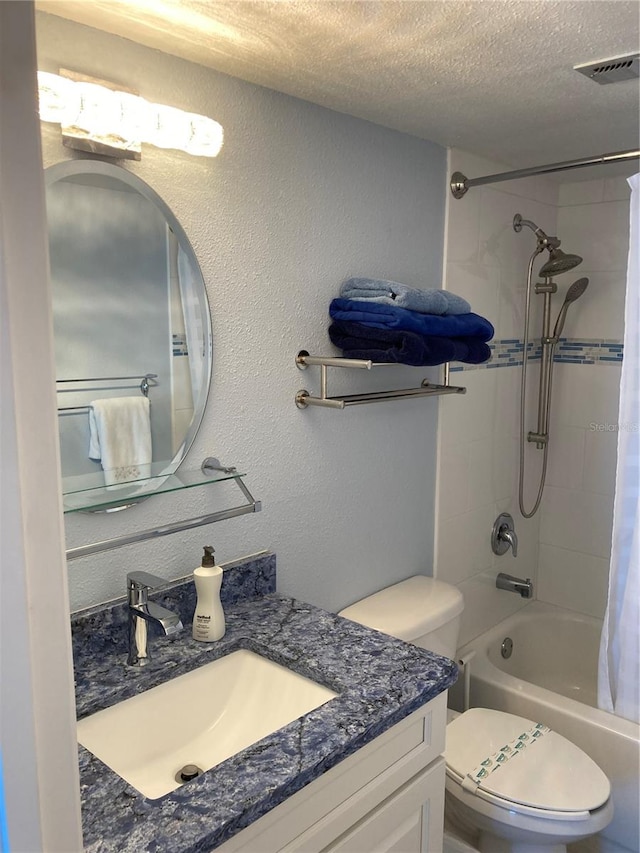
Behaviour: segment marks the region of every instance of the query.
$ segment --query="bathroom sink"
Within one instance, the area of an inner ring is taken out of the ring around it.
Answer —
[[[155,799],[175,790],[186,781],[176,778],[183,771],[188,778],[197,772],[186,766],[193,765],[200,771],[206,771],[247,747],[335,697],[336,693],[266,658],[247,650],[238,650],[228,655],[83,719],[77,723],[78,742],[148,798]]]

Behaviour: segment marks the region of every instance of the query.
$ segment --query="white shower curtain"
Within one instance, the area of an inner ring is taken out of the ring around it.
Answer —
[[[630,240],[625,311],[624,353],[621,379],[618,430],[618,450],[608,602],[601,641],[598,680],[598,703],[601,708],[633,721],[640,722],[640,173],[628,180],[631,187]]]

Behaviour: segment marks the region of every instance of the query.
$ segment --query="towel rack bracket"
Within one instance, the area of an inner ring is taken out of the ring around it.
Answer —
[[[297,367],[301,370],[306,370],[308,366],[306,359],[310,357],[309,352],[303,349],[299,351],[296,357],[295,362]]]
[[[305,369],[310,365],[320,366],[320,396],[314,398],[307,389],[300,389],[295,396],[296,408],[305,409],[309,406],[338,409],[343,409],[348,406],[399,399],[456,394],[466,394],[466,388],[449,384],[450,369],[448,363],[444,365],[444,384],[436,384],[425,378],[419,388],[396,389],[389,391],[380,391],[334,397],[327,394],[327,367],[367,369],[374,367],[400,366],[394,363],[378,363],[367,360],[336,357],[312,356],[305,350],[299,350],[295,360],[297,368]]]

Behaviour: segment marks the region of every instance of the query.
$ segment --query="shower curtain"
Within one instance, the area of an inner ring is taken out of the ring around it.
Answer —
[[[618,451],[608,601],[601,642],[598,678],[598,703],[600,708],[640,723],[640,173],[628,179],[631,189],[630,240],[625,311],[624,355],[621,379],[618,430]]]

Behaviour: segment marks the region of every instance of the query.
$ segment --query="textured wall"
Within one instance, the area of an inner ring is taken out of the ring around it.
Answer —
[[[441,285],[446,153],[439,146],[239,81],[109,35],[42,14],[39,19],[39,67],[47,71],[65,67],[135,88],[146,98],[215,117],[225,127],[225,147],[217,160],[196,159],[176,152],[147,148],[140,163],[126,165],[158,191],[182,222],[201,263],[211,302],[214,340],[213,380],[205,421],[187,460],[195,468],[206,455],[214,455],[248,473],[247,482],[265,510],[206,528],[72,562],[69,569],[73,610],[123,593],[125,572],[133,568],[154,571],[170,579],[182,575],[198,563],[202,544],[212,542],[221,562],[268,546],[278,554],[278,589],[329,608],[338,608],[389,583],[432,568],[437,400],[406,401],[358,407],[345,411],[297,410],[292,399],[299,388],[318,389],[317,371],[298,372],[293,359],[300,347],[319,354],[331,351],[326,333],[328,303],[345,276],[369,274],[417,285]],[[233,487],[156,498],[119,515],[67,519],[68,547],[240,502]],[[371,376],[353,373],[335,378],[335,391],[418,384],[425,373],[401,367],[383,368]],[[43,126],[45,166],[74,155],[62,147],[55,125]]]

